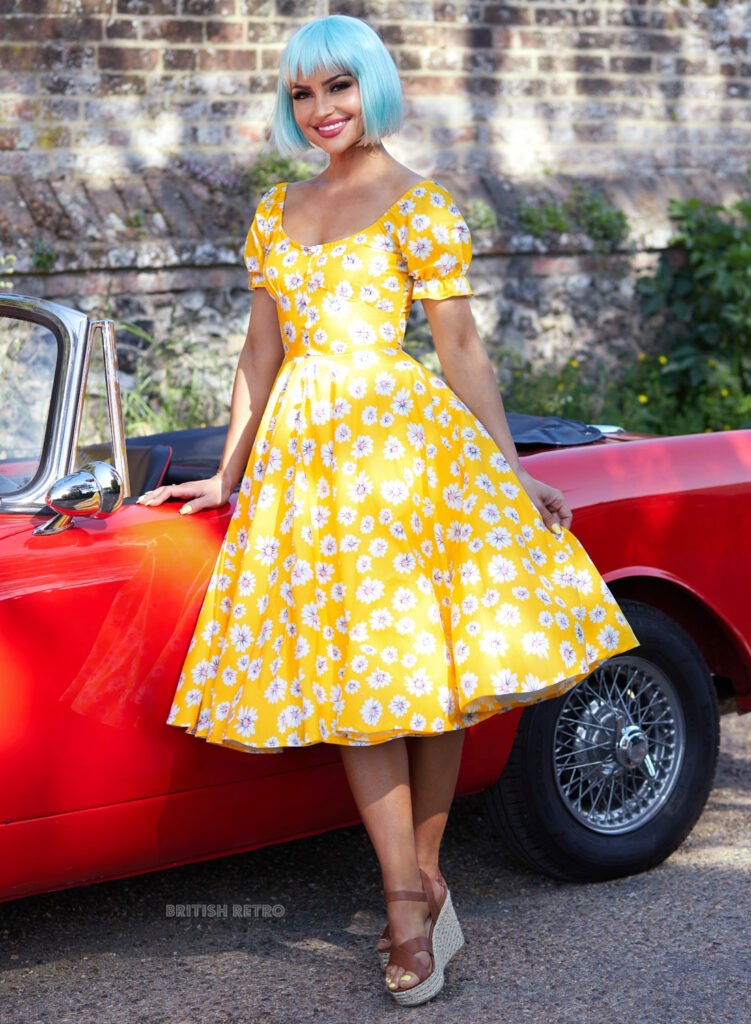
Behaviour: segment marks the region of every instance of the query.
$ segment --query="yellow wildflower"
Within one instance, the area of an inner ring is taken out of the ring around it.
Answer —
[[[576,369],[579,365],[579,361],[577,359],[573,358],[569,360],[569,364]]]
[[[707,365],[711,367],[714,367],[716,364],[714,360],[712,359],[708,359],[707,361]]]
[[[641,352],[639,352],[637,357],[639,361],[643,361],[647,358],[646,357],[645,353]]]
[[[667,357],[661,354],[660,356],[659,354],[658,360],[661,365],[664,365],[668,363]]]
[[[647,396],[643,394],[639,394],[638,397],[638,401],[642,404],[646,404],[648,401],[648,396]]]
[[[722,388],[720,394],[722,398],[724,398],[728,397],[729,391],[728,393],[728,389],[724,388]]]

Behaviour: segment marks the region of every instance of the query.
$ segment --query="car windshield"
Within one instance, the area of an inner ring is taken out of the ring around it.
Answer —
[[[52,397],[58,353],[57,339],[51,330],[38,324],[0,315],[0,496],[18,491],[31,481],[39,470]]]

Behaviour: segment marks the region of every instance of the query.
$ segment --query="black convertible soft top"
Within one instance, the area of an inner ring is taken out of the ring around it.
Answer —
[[[162,484],[177,484],[196,479],[208,478],[216,472],[224,448],[227,426],[219,426],[166,432],[128,439],[126,443],[132,493],[136,495]],[[602,431],[596,427],[569,419],[509,413],[507,417],[515,444],[521,451],[586,444],[598,440],[604,436]]]
[[[589,443],[601,439],[604,435],[597,427],[574,420],[554,416],[546,417],[508,412],[507,417],[514,443],[520,448],[564,447]],[[142,447],[154,445],[169,445],[172,450],[172,461],[183,466],[205,467],[218,465],[223,451],[227,426],[217,426],[159,433],[127,440],[129,447]]]

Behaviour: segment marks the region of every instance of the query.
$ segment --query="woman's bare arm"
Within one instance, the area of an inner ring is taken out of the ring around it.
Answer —
[[[458,296],[440,300],[423,299],[423,303],[435,346],[446,380],[450,387],[479,420],[494,440],[540,513],[546,525],[555,532],[559,525],[570,527],[572,515],[563,495],[560,491],[532,477],[521,465],[508,425],[502,400],[492,366],[475,324],[468,298]]]
[[[140,496],[138,502],[145,505],[157,505],[172,497],[189,499],[189,503],[180,508],[181,513],[191,513],[224,504],[242,477],[259,424],[284,355],[275,302],[263,288],[256,288],[254,292],[247,335],[238,362],[233,389],[230,420],[224,450],[217,473],[209,479],[159,487]]]

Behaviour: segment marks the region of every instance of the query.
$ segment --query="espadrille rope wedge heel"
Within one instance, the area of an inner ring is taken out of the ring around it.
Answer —
[[[453,905],[450,892],[444,880],[440,878],[435,880],[443,891],[438,901],[433,936],[434,949],[441,947],[435,952],[442,957],[444,967],[463,945],[465,940],[456,914]],[[385,969],[389,960],[390,950],[376,949],[382,968]],[[428,877],[421,869],[421,876],[426,893],[432,891]],[[390,940],[389,928],[387,924],[380,938]]]

